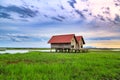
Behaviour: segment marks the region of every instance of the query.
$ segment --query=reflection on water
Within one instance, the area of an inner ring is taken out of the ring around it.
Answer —
[[[50,52],[50,50],[7,50],[3,51],[0,51],[0,54],[8,53],[12,54],[19,53],[26,53],[30,51],[34,51],[45,52]],[[53,51],[53,50],[52,49],[52,51]]]

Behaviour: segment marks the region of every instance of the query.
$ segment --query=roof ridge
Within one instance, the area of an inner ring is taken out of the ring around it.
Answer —
[[[74,35],[75,37],[75,34],[64,34],[62,35],[53,35],[56,36],[63,36]]]
[[[78,37],[84,37],[81,35],[79,36],[75,36]]]

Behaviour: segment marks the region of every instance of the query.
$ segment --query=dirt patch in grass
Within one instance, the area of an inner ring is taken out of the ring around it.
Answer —
[[[23,60],[23,62],[28,63],[26,64],[34,63],[33,60]]]
[[[8,61],[5,63],[10,64],[16,64],[20,62],[20,60],[16,60],[14,61]]]

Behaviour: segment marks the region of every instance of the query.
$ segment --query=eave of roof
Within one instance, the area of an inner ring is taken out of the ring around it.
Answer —
[[[64,35],[58,35],[52,36],[52,38],[47,42],[50,43],[71,43],[71,39],[76,35],[74,34],[68,34]]]
[[[85,42],[83,38],[83,36],[76,36],[76,38],[78,42],[82,39],[83,43],[84,45],[85,43]]]

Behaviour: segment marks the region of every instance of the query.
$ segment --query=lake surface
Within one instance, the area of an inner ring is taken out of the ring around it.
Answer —
[[[28,50],[6,50],[4,51],[0,51],[0,54],[9,53],[13,54],[18,53],[25,53],[30,51]]]
[[[19,53],[26,53],[31,51],[35,51],[44,52],[50,52],[50,50],[7,50],[3,51],[0,51],[0,54],[8,53],[12,54]],[[53,49],[52,51],[54,51]]]

